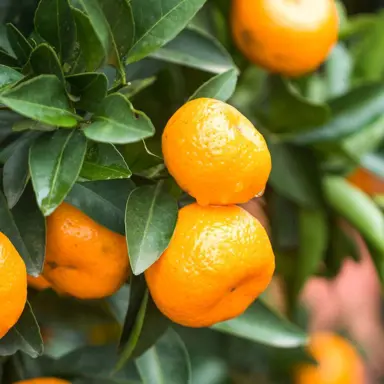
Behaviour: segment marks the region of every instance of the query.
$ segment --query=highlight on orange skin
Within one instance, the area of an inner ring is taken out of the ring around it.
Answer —
[[[37,290],[45,290],[51,288],[51,284],[41,275],[37,277],[34,277],[30,275],[27,276],[28,286],[33,288]]]
[[[233,0],[231,17],[233,37],[238,47],[250,61],[261,66],[270,71],[293,77],[300,76],[313,71],[318,68],[327,57],[338,37],[338,16],[335,0],[260,0],[256,1],[244,0]]]
[[[167,168],[180,187],[196,199],[200,205],[227,205],[244,203],[264,191],[271,169],[271,157],[265,140],[249,120],[233,107],[221,101],[207,98],[198,98],[185,104],[169,119],[162,136],[162,150]]]
[[[363,168],[359,168],[354,172],[348,176],[347,180],[366,193],[372,196],[380,194],[384,194],[384,179],[380,179],[379,177],[368,171]]]
[[[111,231],[93,220],[81,211],[70,204],[62,203],[47,219],[47,235],[46,256],[44,270],[44,276],[52,285],[56,291],[82,299],[96,299],[112,295],[122,286],[128,277],[129,269],[128,251],[125,237]]]
[[[347,340],[336,334],[325,332],[319,332],[312,335],[309,344],[309,351],[319,365],[304,364],[297,366],[294,371],[294,384],[364,384],[364,368],[362,360],[356,350]]]
[[[275,266],[274,256],[267,233],[259,221],[239,206],[210,206],[204,207],[192,203],[180,210],[174,234],[167,249],[155,264],[144,272],[151,295],[160,311],[173,321],[182,325],[192,327],[204,327],[233,318],[243,313],[248,307],[266,288],[271,281]]]

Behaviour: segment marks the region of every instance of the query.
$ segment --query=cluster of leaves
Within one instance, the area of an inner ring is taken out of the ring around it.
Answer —
[[[110,298],[89,303],[61,297],[50,291],[37,293],[30,289],[28,303],[20,320],[0,342],[0,382],[8,383],[23,378],[51,375],[65,377],[76,382],[113,383],[163,382],[162,377],[175,384],[191,382],[190,361],[183,341],[197,337],[190,331],[174,325],[159,312],[150,297],[142,273],[155,262],[167,246],[174,230],[178,208],[192,200],[179,189],[167,172],[161,156],[160,137],[165,123],[177,108],[191,98],[210,97],[226,101],[232,96],[240,73],[228,51],[235,55],[225,22],[229,3],[220,1],[188,0],[41,0],[36,8],[33,31],[24,34],[12,23],[0,28],[0,161],[1,167],[0,230],[9,237],[25,261],[29,275],[37,276],[42,272],[45,250],[45,219],[64,201],[70,202],[102,225],[127,236],[132,274],[128,285]],[[239,338],[250,346],[255,342],[272,348],[299,349],[308,342],[305,332],[276,313],[261,299],[241,317],[206,330],[201,340],[214,340],[215,345],[238,342]],[[115,323],[121,330],[118,337],[101,346],[89,346],[89,330],[93,324],[104,329]],[[198,360],[197,383],[213,382]],[[279,79],[274,89],[285,89],[286,83]],[[301,97],[291,96],[298,103],[311,104]],[[221,368],[215,375],[228,375]],[[294,95],[287,84],[286,94]],[[320,113],[325,107],[313,106]],[[309,212],[306,220],[313,220]]]

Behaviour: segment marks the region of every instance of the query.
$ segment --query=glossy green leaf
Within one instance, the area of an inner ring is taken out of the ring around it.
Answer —
[[[78,9],[72,9],[78,32],[77,37],[81,54],[84,61],[86,70],[93,71],[100,67],[106,59],[108,54],[109,44],[108,35],[105,42],[102,34],[104,30],[97,29],[97,24],[86,13]],[[71,73],[75,72],[72,69]]]
[[[126,203],[129,193],[135,188],[135,184],[130,180],[119,180],[97,181],[80,183],[76,183],[69,194],[66,198],[67,202],[77,207],[93,219],[113,231],[123,234],[125,234],[124,216]]]
[[[328,223],[327,218],[324,212],[320,210],[315,210],[301,209],[299,215],[299,230],[300,242],[299,249],[295,263],[295,273],[294,280],[291,284],[293,285],[289,288],[292,303],[296,303],[302,288],[307,280],[309,278],[317,272],[320,265],[324,258],[328,243]]]
[[[80,99],[76,103],[76,108],[91,112],[95,111],[99,105],[107,95],[107,79],[105,75],[101,73],[92,72],[94,73],[84,73],[72,75],[67,77],[66,79],[71,85],[71,93]]]
[[[325,64],[326,86],[327,96],[331,98],[337,97],[342,95],[348,91],[351,85],[351,78],[353,67],[353,60],[350,53],[346,47],[343,43],[338,43],[333,49],[328,58]]]
[[[365,239],[375,252],[372,255],[378,274],[382,282],[384,281],[384,215],[368,195],[342,178],[335,176],[328,176],[323,181],[325,193],[328,201],[331,207],[355,227]]]
[[[133,43],[134,33],[134,22],[130,2],[129,0],[98,0],[98,3],[109,25],[113,40],[114,49],[119,59],[123,57],[127,54]]]
[[[23,65],[28,61],[30,54],[32,50],[32,46],[30,44],[20,31],[12,24],[7,24],[7,31],[8,39],[13,51],[17,58],[19,63]]]
[[[292,348],[306,345],[308,342],[308,337],[305,332],[275,312],[259,299],[242,315],[232,320],[217,324],[212,327],[215,330],[263,344],[280,348]]]
[[[120,353],[120,357],[115,369],[120,370],[130,358],[136,358],[140,356],[156,343],[159,338],[167,329],[171,322],[158,310],[148,292],[143,275],[136,277],[132,277],[131,282],[130,296],[128,310],[125,317],[124,326],[119,345]]]
[[[29,149],[32,144],[32,141],[26,141],[16,149],[7,160],[3,169],[3,190],[8,202],[8,206],[11,210],[19,200],[27,184],[29,177],[29,166],[28,161],[29,153]]]
[[[92,123],[84,128],[84,133],[89,139],[100,142],[119,144],[125,144],[139,141],[153,135],[155,130],[149,118],[144,113],[135,110],[129,101],[123,95],[115,93],[108,96],[101,104],[95,113]]]
[[[130,263],[132,270],[135,275],[141,274],[155,262],[161,255],[167,247],[172,236],[176,224],[178,208],[176,200],[163,189],[163,183],[160,182],[153,186],[146,186],[140,187],[132,191],[128,198],[125,217],[126,235],[129,246],[129,253]]]
[[[319,180],[319,173],[313,153],[307,150],[285,144],[271,142],[268,143],[272,159],[272,171],[269,179],[269,183],[277,192],[301,206],[315,208],[321,206],[321,188]]]
[[[180,32],[184,29],[187,24],[204,4],[206,0],[167,0],[163,1],[157,0],[152,0],[148,3],[138,0],[131,0],[131,4],[135,25],[135,36],[134,43],[128,53],[128,63],[137,61],[145,57],[170,41]],[[150,12],[147,11],[150,7]]]
[[[84,160],[86,149],[86,140],[82,133],[78,131],[73,131],[59,130],[53,133],[45,133],[35,142],[31,148],[29,157],[30,173],[39,206],[45,216],[50,215],[61,203],[65,198],[78,178]]]
[[[310,127],[324,123],[328,120],[330,111],[327,104],[317,103],[303,97],[293,85],[288,81],[278,76],[270,76],[268,84],[268,94],[262,105],[258,106],[257,114],[267,126],[269,130],[279,133],[291,133],[306,130]]]
[[[27,189],[20,199],[18,203],[10,212],[4,195],[0,192],[0,231],[4,233],[11,241],[22,257],[26,265],[28,273],[34,275],[40,274],[42,269],[45,255],[45,221],[38,209],[36,209],[36,202],[31,191]]]
[[[58,128],[59,127],[46,124],[44,124],[40,122],[29,119],[23,119],[25,120],[17,121],[14,125],[13,123],[12,129],[14,132],[33,131],[39,131],[44,132],[57,130]]]
[[[169,62],[179,64],[213,73],[222,73],[236,67],[231,57],[226,51],[224,47],[213,37],[198,29],[194,28],[187,28],[181,32],[178,36],[162,48],[151,55],[152,57]]]
[[[196,91],[190,98],[190,100],[200,98],[211,98],[223,101],[227,101],[231,97],[235,90],[237,82],[237,72],[234,68],[228,71],[221,74],[217,75],[209,80],[204,84],[196,90]]]
[[[136,364],[142,380],[144,383],[159,384],[166,382],[170,384],[191,384],[191,368],[188,353],[183,342],[176,332],[173,329],[169,328],[166,333],[162,336],[156,344],[143,355],[136,360]]]
[[[0,356],[9,356],[14,354],[18,351],[22,351],[34,358],[40,356],[43,352],[43,343],[39,328],[28,301],[22,315],[18,322],[0,341]]]
[[[71,55],[76,42],[76,24],[68,0],[41,0],[35,14],[35,27],[37,32],[49,43],[54,47],[62,62],[65,62]]]
[[[23,75],[17,71],[9,67],[2,65],[0,65],[0,89],[3,87],[7,86],[7,85],[15,83],[23,78]]]
[[[105,180],[129,178],[132,174],[127,165],[123,157],[116,148],[111,144],[89,142],[87,151],[80,175],[82,177],[89,180]]]
[[[354,88],[346,94],[334,99],[330,102],[331,112],[331,118],[328,123],[317,127],[296,137],[294,141],[301,144],[324,143],[337,141],[347,136],[356,132],[381,115],[384,107],[384,86],[380,83],[370,83]]]
[[[58,57],[52,47],[47,44],[43,43],[34,48],[31,54],[30,60],[30,64],[33,71],[36,75],[50,74],[55,75],[64,85],[64,77],[60,62]]]
[[[72,113],[71,109],[62,84],[58,78],[52,75],[42,75],[24,82],[0,95],[0,103],[4,104],[16,112],[20,114],[47,124],[66,127],[74,127],[81,118]]]

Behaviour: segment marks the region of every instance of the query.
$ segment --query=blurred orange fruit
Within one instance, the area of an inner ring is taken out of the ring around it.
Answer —
[[[203,207],[193,203],[180,210],[175,232],[167,249],[155,264],[145,271],[145,276],[150,292],[159,310],[175,322],[190,327],[204,327],[235,317],[243,313],[247,308],[266,288],[270,282],[275,268],[274,256],[267,233],[259,221],[239,206],[215,206]]]
[[[361,359],[354,347],[345,339],[333,333],[314,333],[311,337],[309,345],[309,351],[318,363],[318,366],[307,364],[300,365],[295,372],[295,384],[364,384],[364,377],[363,364]]]
[[[290,76],[299,76],[315,70],[325,59],[338,38],[338,16],[335,0],[260,0],[256,1],[244,0],[233,0],[232,13],[232,29],[235,42],[244,55],[252,62],[261,66],[270,71]]]
[[[45,378],[37,378],[26,380],[19,381],[13,384],[72,384],[68,381],[56,378],[51,378],[47,377]]]
[[[191,101],[183,105],[171,118],[165,128],[162,138],[162,148],[165,162],[169,171],[181,188],[195,198],[200,205],[226,205],[243,203],[263,192],[271,170],[271,161],[270,154],[263,136],[258,132],[249,120],[233,107],[221,101],[205,98],[199,98]]]
[[[7,236],[0,232],[0,339],[14,326],[20,317],[25,307],[27,296],[27,276],[26,267],[23,260]]]
[[[105,297],[113,294],[119,289],[128,277],[129,265],[126,241],[125,237],[111,231],[93,220],[78,209],[67,203],[62,203],[47,219],[47,238],[46,257],[44,269],[44,276],[52,285],[55,290],[83,299],[93,299]]]
[[[381,179],[370,172],[362,168],[359,168],[348,177],[348,181],[355,185],[357,187],[369,195],[384,194],[384,179]]]
[[[37,277],[34,277],[29,275],[27,276],[28,286],[29,286],[37,290],[42,290],[49,289],[51,286],[51,284],[41,275]]]

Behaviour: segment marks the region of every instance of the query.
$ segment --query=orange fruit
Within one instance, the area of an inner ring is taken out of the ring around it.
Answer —
[[[51,378],[47,377],[45,378],[37,378],[26,380],[19,381],[13,384],[72,384],[68,381],[56,378]]]
[[[47,234],[46,257],[44,269],[44,276],[52,285],[55,290],[82,299],[93,299],[105,297],[113,294],[119,289],[128,277],[129,267],[127,247],[125,237],[112,231],[97,223],[78,209],[67,203],[62,203],[47,219]]]
[[[49,289],[51,286],[51,284],[41,275],[37,277],[35,277],[28,275],[27,278],[28,286],[29,286],[37,290],[42,290]]]
[[[183,105],[171,118],[165,128],[162,138],[162,148],[165,162],[169,171],[181,188],[194,197],[200,205],[228,205],[246,202],[255,196],[263,192],[271,170],[271,161],[270,154],[263,136],[258,132],[249,120],[233,107],[221,101],[205,98],[199,98],[191,101]]]
[[[361,359],[354,347],[345,339],[333,333],[314,333],[311,337],[308,349],[318,363],[318,365],[302,364],[295,371],[295,384],[364,384],[364,377],[363,364]]]
[[[176,323],[191,327],[205,327],[238,316],[264,291],[270,282],[275,268],[274,256],[267,233],[259,221],[239,206],[210,206],[204,207],[197,204],[191,204],[180,210],[174,234],[167,249],[161,256],[145,273],[146,280],[153,299],[160,311]]]
[[[384,194],[384,179],[381,179],[363,168],[359,168],[349,176],[347,180],[366,193],[370,195]]]
[[[0,339],[14,326],[20,317],[25,307],[27,296],[27,275],[25,263],[7,236],[0,232],[0,317]]]
[[[237,46],[250,61],[270,71],[290,76],[299,76],[315,70],[325,59],[338,38],[338,16],[335,0],[259,0],[255,1],[245,0],[233,0],[231,16],[232,32]]]

